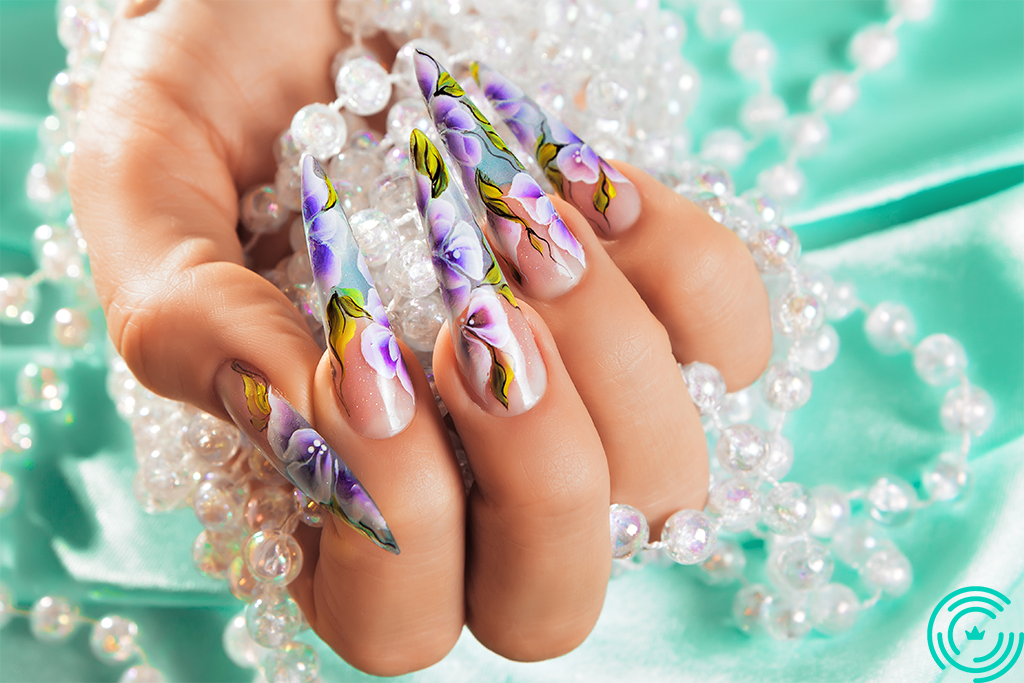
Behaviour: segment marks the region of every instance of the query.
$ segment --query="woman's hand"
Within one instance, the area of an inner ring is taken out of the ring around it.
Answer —
[[[682,198],[631,166],[615,164],[639,202],[627,229],[597,233],[594,212],[555,198],[552,204],[585,256],[566,287],[534,287],[527,272],[511,278],[521,323],[515,330],[545,370],[536,396],[503,413],[474,382],[459,334],[441,333],[434,354],[435,379],[467,452],[477,482],[468,496],[426,378],[408,351],[404,353],[414,405],[398,434],[373,439],[336,392],[331,353],[322,354],[299,313],[276,287],[245,267],[237,231],[239,191],[273,176],[272,144],[300,106],[333,100],[328,65],[347,40],[335,26],[332,1],[166,1],[133,5],[139,16],[118,19],[68,171],[74,212],[89,241],[92,269],[116,347],[141,383],[167,397],[187,401],[224,419],[240,417],[228,384],[240,377],[225,368],[250,367],[315,426],[371,494],[402,554],[387,554],[332,517],[321,532],[303,527],[304,569],[291,588],[314,630],[349,663],[373,674],[392,675],[423,668],[445,656],[467,623],[482,644],[511,659],[534,660],[563,654],[582,642],[598,618],[609,573],[608,505],[628,502],[647,514],[654,538],[672,511],[703,506],[708,485],[704,433],[675,363],[699,360],[718,366],[733,391],[755,380],[768,361],[771,339],[766,295],[747,251],[735,236]],[[508,273],[511,255],[493,243]]]

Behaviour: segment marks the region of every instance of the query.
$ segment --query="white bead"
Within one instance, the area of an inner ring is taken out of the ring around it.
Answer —
[[[771,601],[771,597],[766,586],[758,583],[741,588],[736,594],[733,600],[732,611],[733,616],[739,628],[748,633],[757,630],[761,625],[761,614],[764,606]]]
[[[757,186],[774,200],[784,205],[794,203],[802,194],[806,184],[805,176],[797,167],[785,164],[777,164],[759,173],[757,177]]]
[[[870,514],[878,522],[893,526],[905,523],[912,515],[917,506],[917,496],[912,486],[900,477],[889,475],[876,479],[867,492],[866,498],[870,506]]]
[[[855,284],[844,282],[836,282],[830,290],[827,300],[826,309],[827,316],[829,320],[838,321],[843,320],[859,307],[860,303],[857,297]]]
[[[13,617],[15,607],[13,603],[12,598],[8,589],[5,585],[0,584],[0,629],[7,625]]]
[[[696,18],[698,26],[703,35],[709,39],[716,40],[727,38],[737,34],[742,29],[744,16],[741,9],[737,3],[732,0],[708,0],[699,6]]]
[[[993,401],[986,391],[973,385],[960,385],[949,390],[944,398],[940,413],[941,421],[944,428],[950,433],[980,435],[989,429],[994,418],[995,408]]]
[[[908,559],[897,548],[885,548],[874,551],[866,561],[861,571],[862,578],[867,583],[881,588],[892,597],[897,597],[903,594],[910,588],[913,578],[912,568]]]
[[[77,607],[72,605],[66,598],[57,596],[44,596],[34,604],[29,615],[30,628],[34,636],[39,640],[49,642],[55,642],[67,639],[73,632],[79,622],[79,611]]]
[[[801,249],[799,239],[793,231],[784,225],[772,225],[757,231],[748,245],[758,269],[764,273],[778,273],[795,264],[799,258]]]
[[[347,138],[347,125],[343,116],[338,112],[323,104],[315,103],[301,108],[293,117],[290,128],[290,133],[296,145],[321,160],[325,160],[340,152]]]
[[[407,145],[414,129],[425,133],[429,132],[432,125],[430,117],[423,102],[422,98],[405,98],[392,105],[388,112],[386,125],[389,138],[395,141],[395,145]]]
[[[959,341],[944,334],[935,334],[927,337],[917,344],[914,350],[914,366],[919,377],[929,384],[936,386],[946,385],[960,378],[963,374],[967,366],[967,359],[965,351]]]
[[[757,396],[752,386],[735,392],[729,393],[723,398],[720,410],[720,415],[725,424],[736,424],[749,421],[753,416],[755,405],[758,401]]]
[[[28,325],[34,322],[36,311],[38,307],[38,293],[37,288],[22,277],[13,275],[0,276],[0,323]]]
[[[732,168],[742,165],[746,158],[746,141],[739,131],[729,128],[723,128],[712,131],[705,136],[702,142],[701,151],[701,158],[710,163]]]
[[[809,532],[816,537],[826,539],[831,538],[838,528],[845,524],[850,517],[850,505],[848,496],[842,491],[834,486],[825,485],[814,488],[812,492],[815,508],[815,517]]]
[[[834,562],[831,552],[820,543],[812,540],[800,539],[783,547],[769,561],[774,561],[775,576],[781,580],[790,589],[800,591],[816,590],[826,585],[832,577]]]
[[[291,535],[277,530],[269,529],[254,533],[247,542],[243,550],[243,557],[249,570],[257,581],[265,584],[286,585],[296,578],[301,570],[303,559],[301,548]]]
[[[821,328],[825,321],[825,306],[812,293],[790,286],[773,304],[772,316],[775,329],[780,333],[793,339],[797,339],[814,334]]]
[[[236,534],[232,532],[219,533],[204,529],[197,537],[193,544],[192,553],[193,563],[200,572],[209,577],[217,580],[224,579],[232,562],[239,552],[239,544]]]
[[[377,60],[369,55],[348,60],[338,72],[335,82],[336,93],[349,111],[361,116],[367,116],[378,113],[385,108],[391,97],[392,87],[388,73]]]
[[[276,232],[287,223],[288,211],[278,202],[276,189],[270,185],[262,185],[250,189],[245,193],[240,201],[240,218],[246,229],[255,234]]]
[[[771,599],[762,609],[762,627],[773,638],[780,641],[799,640],[806,636],[812,628],[811,617],[805,600],[800,597],[785,595],[773,595]]]
[[[793,463],[793,447],[789,439],[781,434],[772,432],[767,435],[768,456],[762,467],[765,474],[778,481],[784,478],[789,472]]]
[[[184,434],[183,443],[187,451],[201,463],[212,468],[226,464],[236,452],[241,442],[241,435],[237,428],[205,412],[198,412],[189,423]]]
[[[892,302],[882,302],[872,309],[865,321],[864,328],[869,341],[879,352],[889,355],[895,354],[910,348],[916,336],[916,323],[909,309],[903,305]]]
[[[827,147],[830,137],[830,129],[828,125],[821,117],[814,114],[806,114],[791,117],[787,123],[783,126],[782,141],[786,148],[801,157],[809,157],[819,154]]]
[[[193,508],[197,520],[206,528],[217,532],[237,528],[243,519],[243,506],[246,500],[246,490],[224,475],[219,474],[202,482],[194,495]]]
[[[229,658],[238,666],[242,668],[254,669],[259,665],[260,659],[266,654],[267,650],[255,643],[249,634],[246,624],[245,614],[243,611],[230,620],[225,628],[222,638],[222,645]]]
[[[93,626],[90,638],[90,646],[95,656],[100,660],[108,663],[125,661],[134,655],[137,651],[137,645],[135,641],[138,633],[138,628],[135,622],[117,615],[110,615],[103,618]]]
[[[375,209],[367,209],[358,212],[349,217],[349,221],[356,240],[363,252],[367,265],[371,267],[383,266],[395,251],[400,243],[397,232],[385,214]]]
[[[709,495],[707,506],[708,512],[720,518],[724,529],[728,531],[737,533],[751,529],[761,516],[762,508],[761,496],[754,485],[741,479],[730,478],[714,485]]]
[[[777,410],[784,411],[793,411],[805,405],[812,393],[812,382],[809,372],[805,369],[794,364],[785,362],[771,364],[762,379],[762,393],[768,405]]]
[[[872,25],[861,30],[852,38],[848,51],[850,60],[859,67],[872,71],[880,69],[889,63],[896,57],[899,45],[896,37],[885,25]]]
[[[290,642],[281,648],[270,651],[264,658],[260,668],[265,678],[267,683],[318,683],[319,661],[315,650],[309,645],[299,642]]]
[[[714,367],[708,364],[697,362],[693,362],[681,367],[682,376],[692,400],[702,415],[711,415],[718,409],[727,392],[724,379],[719,371]]]
[[[266,648],[278,648],[291,641],[298,632],[302,619],[301,613],[296,603],[285,592],[265,591],[253,603],[247,606],[245,612],[246,624],[250,635],[257,644]]]
[[[907,21],[914,22],[921,21],[929,18],[933,13],[935,4],[935,0],[888,0],[888,7],[890,12],[902,15]]]
[[[825,635],[834,636],[844,633],[849,630],[855,623],[860,610],[860,602],[854,591],[844,584],[831,583],[816,591],[809,597],[811,616],[814,628]]]
[[[718,537],[713,524],[705,513],[695,510],[682,510],[675,513],[666,521],[662,534],[662,540],[670,557],[679,564],[697,564],[705,560],[713,551]]]
[[[728,427],[722,432],[715,447],[715,455],[719,462],[726,471],[737,476],[743,476],[756,470],[762,465],[767,457],[767,441],[764,433],[754,425],[746,424],[740,424]]]
[[[922,477],[922,485],[928,495],[929,500],[936,501],[951,501],[961,497],[970,487],[972,483],[972,474],[967,464],[959,454],[946,452],[942,454],[934,465],[925,470]]]
[[[763,33],[756,30],[743,33],[736,37],[730,50],[729,57],[730,65],[744,78],[755,80],[763,76],[774,67],[777,57],[777,52],[771,40]]]
[[[809,530],[815,517],[815,505],[810,493],[806,488],[796,482],[783,482],[771,490],[766,497],[762,521],[773,531],[784,536],[800,534]]]
[[[869,520],[856,524],[850,524],[842,525],[836,532],[833,537],[831,546],[834,553],[845,563],[855,568],[859,567],[877,550],[894,547],[890,541],[884,537],[875,524]]]
[[[611,550],[613,559],[619,560],[631,558],[640,552],[649,541],[649,525],[643,513],[635,507],[621,504],[613,504],[610,509]]]
[[[811,107],[835,115],[841,114],[847,111],[858,101],[860,94],[859,86],[856,80],[850,74],[838,71],[821,74],[814,80],[809,91],[808,100]]]
[[[160,671],[149,665],[140,664],[131,667],[124,672],[118,680],[118,683],[165,683],[166,679]]]
[[[840,342],[838,334],[832,326],[826,324],[815,334],[803,337],[795,341],[789,352],[789,357],[801,366],[811,371],[820,371],[825,369],[833,363],[838,355]]]
[[[746,557],[741,545],[731,540],[719,538],[711,555],[701,563],[702,577],[709,585],[721,585],[730,583],[737,580],[741,576],[746,565]]]
[[[783,100],[772,92],[761,92],[750,96],[743,104],[739,113],[739,119],[742,126],[754,136],[763,136],[771,133],[778,129],[788,114],[788,108]]]

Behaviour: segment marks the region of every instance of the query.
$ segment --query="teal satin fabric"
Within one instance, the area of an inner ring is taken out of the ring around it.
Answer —
[[[940,2],[932,20],[900,29],[901,53],[894,65],[863,80],[862,103],[833,123],[833,143],[826,153],[804,164],[810,193],[790,215],[814,262],[855,283],[865,301],[897,300],[908,304],[918,320],[919,337],[941,331],[961,339],[970,359],[969,377],[992,394],[998,413],[994,427],[971,448],[976,487],[966,502],[923,510],[912,524],[891,534],[913,563],[916,579],[910,593],[866,613],[851,633],[838,640],[814,635],[795,645],[748,638],[730,624],[730,602],[735,589],[701,585],[693,568],[653,567],[613,579],[598,627],[583,646],[563,658],[536,664],[511,663],[485,650],[467,633],[444,661],[402,681],[905,681],[966,680],[937,668],[928,655],[924,630],[930,610],[949,590],[974,583],[993,587],[1024,605],[1024,333],[1024,2]],[[16,405],[15,376],[24,363],[48,353],[65,363],[72,390],[65,412],[34,415],[38,443],[25,455],[4,454],[3,466],[19,483],[22,500],[0,523],[0,576],[24,609],[43,594],[68,594],[93,618],[115,611],[137,619],[149,657],[174,681],[248,681],[253,675],[230,664],[219,643],[223,624],[241,608],[222,584],[202,578],[191,566],[190,545],[200,528],[188,512],[150,517],[133,501],[131,434],[105,396],[103,364],[53,349],[44,320],[68,301],[65,293],[47,285],[38,323],[28,328],[0,327],[0,407]],[[943,393],[915,379],[909,356],[882,357],[866,346],[859,313],[837,325],[843,349],[835,366],[815,375],[814,397],[786,429],[797,455],[792,478],[810,485],[862,486],[884,472],[917,480],[921,467],[957,442],[942,431],[937,415]],[[0,273],[30,273],[35,267],[28,244],[38,219],[24,200],[24,178],[35,150],[35,128],[46,113],[46,85],[63,64],[50,2],[0,1]],[[744,3],[748,27],[764,31],[778,43],[777,89],[799,111],[810,78],[823,70],[844,67],[842,49],[853,29],[882,17],[882,3],[777,0]],[[116,681],[121,669],[98,664],[89,651],[84,629],[64,645],[43,645],[32,638],[22,618],[0,631],[0,681]],[[691,35],[683,50],[704,76],[701,102],[690,121],[696,134],[734,122],[739,100],[753,89],[729,74],[723,48]],[[356,672],[319,644],[324,681],[364,681],[372,678]],[[779,157],[770,145],[735,174],[740,188],[749,185],[756,170]],[[764,551],[747,552],[756,577]],[[1023,664],[1002,680],[1024,680]]]

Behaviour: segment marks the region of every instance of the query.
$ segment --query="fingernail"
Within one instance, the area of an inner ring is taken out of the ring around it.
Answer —
[[[509,274],[528,296],[549,300],[568,291],[578,283],[586,267],[586,260],[582,246],[569,229],[539,185],[509,149],[486,118],[465,94],[457,82],[429,55],[417,50],[414,61],[418,81],[434,121],[451,156],[459,166],[467,192],[476,192],[486,212],[491,243],[508,268]]]
[[[426,228],[434,266],[437,273],[459,365],[479,404],[493,414],[511,416],[526,412],[540,400],[546,387],[546,370],[531,329],[486,242],[466,200],[450,177],[440,153],[420,130],[413,130],[409,151],[413,162],[417,205]]]
[[[524,148],[532,153],[557,192],[584,215],[598,233],[607,238],[615,238],[634,225],[639,216],[641,207],[640,196],[636,186],[598,155],[559,120],[544,110],[517,86],[499,73],[475,61],[471,66],[471,72],[487,98]]]
[[[330,180],[315,158],[306,154],[302,160],[302,213],[314,282],[323,316],[336,393],[351,425],[362,435],[376,439],[394,436],[407,427],[415,414],[414,391],[409,374],[383,305]]]
[[[311,499],[330,509],[337,517],[387,551],[399,555],[399,548],[387,524],[373,500],[340,457],[297,411],[273,389],[262,374],[238,361],[233,361],[221,367],[215,378],[215,388],[226,409],[236,424],[263,453],[279,472]]]

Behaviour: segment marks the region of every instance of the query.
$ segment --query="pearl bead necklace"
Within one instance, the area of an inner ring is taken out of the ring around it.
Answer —
[[[339,1],[337,19],[357,40],[332,65],[338,98],[331,104],[310,104],[299,111],[274,148],[279,167],[274,182],[243,193],[240,216],[252,239],[288,227],[295,253],[266,274],[305,315],[315,339],[323,340],[300,221],[289,214],[298,209],[298,157],[307,150],[324,160],[397,330],[429,369],[430,351],[444,315],[409,183],[406,141],[414,128],[435,135],[411,74],[410,54],[417,46],[448,62],[477,57],[513,76],[545,106],[578,130],[606,158],[626,158],[654,172],[746,241],[772,293],[773,327],[790,343],[754,388],[728,395],[718,370],[699,362],[680,368],[714,446],[708,511],[683,510],[671,516],[660,541],[651,542],[643,514],[627,505],[611,506],[612,549],[618,573],[667,557],[682,564],[699,564],[708,583],[743,582],[733,609],[739,628],[785,639],[803,637],[812,627],[831,636],[851,628],[859,611],[909,588],[913,572],[905,557],[872,524],[851,521],[851,507],[862,506],[879,525],[904,524],[920,507],[959,497],[968,486],[970,437],[986,431],[995,412],[989,395],[967,381],[965,350],[946,335],[930,335],[915,346],[915,321],[905,307],[887,301],[871,308],[857,299],[854,287],[800,264],[798,237],[781,223],[781,206],[798,196],[795,160],[817,150],[829,136],[821,115],[842,113],[856,101],[859,78],[895,57],[895,30],[903,20],[921,20],[931,12],[931,0],[898,0],[888,24],[859,31],[849,49],[855,72],[820,75],[808,93],[813,113],[780,126],[786,108],[773,107],[768,71],[775,53],[764,34],[743,33],[731,44],[730,61],[739,73],[759,82],[761,90],[741,110],[742,125],[756,138],[737,153],[737,135],[714,131],[702,141],[702,161],[724,165],[743,157],[765,134],[785,128],[791,156],[759,177],[759,189],[736,195],[728,173],[685,156],[690,139],[681,126],[699,91],[699,73],[678,56],[687,26],[680,16],[643,6],[614,15],[597,4],[562,0],[513,18],[508,3],[474,0],[473,11],[444,0],[394,3],[372,14],[362,2]],[[204,529],[193,546],[194,564],[206,575],[227,580],[233,593],[249,605],[225,629],[224,646],[237,665],[261,668],[268,682],[287,675],[313,681],[318,667],[315,651],[293,638],[305,626],[300,612],[283,587],[301,570],[302,554],[291,535],[298,522],[322,525],[319,507],[289,487],[234,427],[182,404],[161,399],[139,385],[120,358],[112,357],[107,389],[136,436],[136,496],[150,513],[191,506]],[[961,437],[960,449],[942,455],[922,477],[923,498],[899,477],[885,476],[854,492],[782,482],[793,461],[792,447],[782,433],[786,417],[811,397],[811,372],[826,369],[838,354],[838,334],[825,320],[841,320],[857,310],[865,311],[867,340],[883,353],[912,352],[916,372],[931,385],[958,384],[947,392],[940,414],[946,430]],[[48,117],[39,131],[47,155],[29,171],[28,194],[52,217],[68,220],[38,228],[34,240],[41,270],[28,278],[0,277],[0,317],[6,324],[30,324],[35,320],[36,285],[45,278],[72,289],[79,302],[55,315],[53,334],[59,345],[95,354],[89,318],[98,306],[88,281],[84,242],[68,209],[62,176],[109,33],[113,7],[100,0],[66,0],[60,4],[60,38],[69,51],[68,68],[53,81],[50,98],[57,115]],[[56,364],[29,363],[19,375],[19,403],[32,410],[60,410],[67,387]],[[706,36],[732,36],[742,27],[742,12],[732,0],[706,0],[698,5],[696,22]],[[730,535],[748,531],[767,540],[769,586],[746,582],[744,550]],[[390,74],[359,40],[382,29],[394,35],[422,34],[401,48]],[[4,452],[20,453],[32,446],[33,429],[23,412],[0,411]],[[82,621],[70,604],[48,596],[38,603],[44,630]],[[862,602],[850,587],[830,581],[836,558],[858,570],[872,597]],[[7,510],[17,501],[14,480],[0,471],[0,509]],[[382,112],[391,101],[384,138],[368,130],[362,117]],[[596,54],[592,46],[614,29],[616,47],[607,55]],[[442,42],[430,35],[475,48],[450,58]],[[111,616],[110,633],[136,635],[128,622]],[[130,680],[162,680],[144,661]],[[0,622],[14,612],[9,594],[0,591]],[[768,410],[768,430],[749,424],[756,409]],[[638,86],[627,85],[620,73],[626,65],[641,75]],[[577,109],[574,94],[583,91],[587,109]]]

